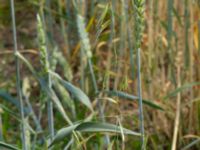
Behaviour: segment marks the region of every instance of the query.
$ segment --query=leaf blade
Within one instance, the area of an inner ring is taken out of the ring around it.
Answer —
[[[5,143],[5,142],[0,141],[0,147],[7,148],[5,149],[12,150],[20,150],[20,149],[10,144]]]
[[[115,96],[126,99],[131,100],[137,100],[137,102],[139,98],[138,97],[124,92],[115,90],[111,90],[113,91],[102,91],[111,96]],[[158,109],[164,111],[164,108],[163,108],[157,104],[150,100],[144,99],[142,99],[143,103],[153,108]]]
[[[50,147],[57,143],[58,142],[63,140],[63,139],[74,131],[85,132],[107,132],[118,133],[122,133],[123,130],[123,134],[139,136],[141,136],[141,134],[130,130],[125,128],[120,127],[116,125],[108,123],[97,122],[93,122],[87,121],[89,122],[77,122],[77,123],[61,129],[58,131],[52,142],[49,146]]]
[[[140,136],[140,133],[134,132],[128,129],[120,127],[116,125],[108,123],[98,122],[84,122],[82,123],[78,126],[77,127],[75,130],[77,131],[84,132],[109,132],[118,133],[122,133],[121,131],[122,129],[124,134],[133,135]]]
[[[53,76],[57,78],[68,91],[73,95],[74,95],[74,97],[86,106],[92,111],[93,111],[92,105],[88,96],[80,89],[69,82],[62,79],[58,74],[54,72],[50,72]]]

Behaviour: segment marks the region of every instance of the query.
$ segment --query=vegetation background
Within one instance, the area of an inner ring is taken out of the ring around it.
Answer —
[[[0,0],[0,137],[0,149],[92,149],[121,149],[126,150],[141,149],[157,150],[164,149],[188,149],[195,150],[200,149],[200,47],[200,4],[199,0],[85,0],[15,0],[12,6],[13,0]],[[144,138],[139,134],[144,127]]]

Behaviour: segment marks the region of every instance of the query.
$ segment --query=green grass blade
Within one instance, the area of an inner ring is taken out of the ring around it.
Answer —
[[[120,91],[113,90],[111,91],[102,91],[111,96],[116,96],[120,98],[131,100],[137,100],[138,102],[139,97],[133,95]],[[142,99],[143,103],[155,109],[162,110],[162,111],[165,109],[163,108],[159,105],[152,101],[153,100]]]
[[[65,89],[66,88],[62,86],[61,83],[57,82],[54,82],[53,87],[53,89],[58,97],[63,103],[64,108],[66,105],[69,112],[70,111],[72,116],[74,117],[72,118],[76,118],[76,114],[75,103],[70,96],[69,92]]]
[[[112,124],[108,123],[96,122],[79,122],[77,123],[72,125],[61,129],[58,131],[54,139],[50,145],[48,146],[50,147],[54,145],[56,143],[61,141],[67,136],[71,134],[72,134],[73,131],[86,132],[106,132],[117,133],[121,133],[123,129],[123,134],[139,136],[141,136],[141,134],[119,126]]]
[[[20,62],[18,57],[16,55],[15,57],[15,62],[16,72],[15,70],[16,74],[16,83],[17,95],[19,100],[20,106],[20,111],[22,123],[21,125],[22,131],[22,139],[23,149],[26,150],[28,149],[26,134],[26,128],[25,123],[26,125],[24,111],[24,106],[23,102],[22,93],[20,82],[21,78],[20,67]],[[15,9],[14,0],[10,0],[11,14],[12,22],[13,38],[14,46],[14,50],[15,54],[18,52],[17,37],[16,25],[15,16]]]
[[[179,88],[178,88],[166,95],[163,99],[167,99],[171,97],[176,96],[177,93],[182,92],[182,91],[193,87],[196,86],[200,85],[200,82],[194,82],[192,83],[188,83],[184,85]]]
[[[68,91],[78,100],[86,106],[92,111],[93,111],[92,105],[89,98],[82,90],[77,87],[76,87],[70,83],[62,79],[58,74],[54,72],[50,72],[53,76],[57,78]]]
[[[106,132],[119,133],[123,132],[121,131],[122,129],[124,134],[139,136],[142,134],[129,130],[130,129],[126,129],[116,125],[108,123],[96,122],[84,122],[82,123],[78,126],[77,126],[75,130],[77,131],[84,132]]]
[[[53,90],[47,87],[46,83],[43,81],[43,82],[41,81],[40,83],[43,89],[48,96],[49,98],[50,99],[55,103],[57,108],[61,114],[64,119],[70,124],[72,124],[71,120],[70,119],[66,113],[59,99]]]
[[[69,135],[75,130],[78,125],[80,125],[80,121],[79,123],[74,124],[70,126],[60,129],[55,136],[52,142],[49,146],[50,148],[52,146],[56,143],[61,141]]]
[[[139,98],[138,97],[124,92],[115,90],[111,90],[113,91],[102,91],[104,92],[111,96],[116,96],[122,98],[134,100]]]
[[[20,149],[14,146],[1,141],[0,144],[0,150],[1,148],[4,149],[5,148],[7,150],[20,150]]]
[[[84,91],[81,91],[81,90],[70,83],[66,81],[63,80],[61,81],[64,87],[71,93],[81,102],[85,105],[91,110],[93,110],[92,105],[87,95],[82,92]]]
[[[196,139],[189,144],[180,150],[186,150],[191,149],[192,145],[193,147],[194,145],[199,143],[200,142],[200,138]]]
[[[57,108],[65,120],[70,124],[71,122],[64,109],[61,103],[55,93],[52,89],[48,88],[48,86],[46,82],[40,78],[39,77],[36,72],[32,65],[31,65],[25,57],[18,52],[17,54],[16,52],[16,56],[20,58],[26,65],[32,73],[37,80],[39,81],[40,85],[47,94],[51,100],[55,103]]]
[[[18,100],[13,97],[8,93],[6,91],[0,90],[0,98],[1,98],[6,101],[14,105],[20,110],[20,104]],[[24,108],[24,111],[27,115],[29,112],[30,111],[26,108]]]

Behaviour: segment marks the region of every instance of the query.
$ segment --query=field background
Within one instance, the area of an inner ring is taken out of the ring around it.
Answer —
[[[122,126],[128,129],[139,132],[138,105],[137,101],[130,100],[126,93],[137,96],[138,92],[137,59],[135,32],[135,16],[133,0],[78,0],[74,1],[70,0],[15,0],[15,10],[17,37],[18,50],[29,62],[41,78],[45,78],[45,63],[41,49],[47,49],[49,57],[49,68],[57,73],[63,78],[82,90],[90,99],[94,113],[78,101],[73,101],[74,97],[57,82],[51,87],[57,94],[68,117],[74,122],[85,119],[96,121],[103,121]],[[146,149],[152,150],[171,149],[173,141],[175,122],[179,121],[177,140],[175,144],[177,150],[182,148],[194,150],[200,149],[200,45],[200,2],[196,0],[146,0],[145,6],[143,27],[141,49],[141,76],[142,96],[149,104],[143,103],[143,107]],[[0,137],[1,141],[20,147],[22,146],[21,139],[20,120],[19,101],[17,97],[15,61],[13,47],[13,35],[10,0],[0,0]],[[28,116],[25,112],[26,135],[29,147],[33,149],[47,149],[47,144],[51,138],[48,128],[49,122],[47,112],[47,98],[39,83],[24,63],[20,59],[20,80],[24,103],[24,107],[32,111]],[[104,136],[100,133],[84,133],[82,138],[78,138],[72,142],[71,149],[105,149]],[[122,149],[127,150],[140,149],[140,138],[129,135],[124,137],[120,135],[111,134],[108,149]],[[54,128],[56,132],[68,124],[53,103]],[[56,144],[53,149],[63,149],[72,138],[71,136]],[[42,15],[42,24],[40,28],[36,15]],[[105,91],[118,91],[118,93],[110,93]],[[77,12],[84,20],[78,19]],[[42,45],[42,37],[46,43]],[[91,50],[84,52],[83,48]],[[116,96],[121,95],[119,91],[123,91],[122,96]],[[88,62],[93,62],[89,66]],[[37,130],[41,127],[42,131]]]

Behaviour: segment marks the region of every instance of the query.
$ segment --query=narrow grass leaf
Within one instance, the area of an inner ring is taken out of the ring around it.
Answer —
[[[20,109],[20,104],[18,100],[13,97],[8,93],[6,91],[0,90],[0,97],[10,103],[15,105],[16,107]]]
[[[84,132],[105,132],[120,133],[121,135],[121,130],[122,130],[124,134],[139,136],[140,136],[140,133],[135,132],[128,129],[126,129],[116,125],[108,123],[96,122],[84,122],[82,123],[78,126],[77,127],[75,130],[77,131]]]
[[[40,85],[44,90],[52,101],[55,103],[57,108],[65,120],[70,124],[71,122],[64,109],[62,105],[54,91],[51,89],[49,89],[47,83],[39,77],[37,73],[33,67],[25,57],[18,52],[17,54],[16,52],[16,56],[20,58],[22,61],[23,62],[24,62],[29,69],[37,80],[39,81]]]
[[[178,22],[178,23],[180,26],[181,28],[183,26],[182,21],[181,15],[179,13],[176,9],[176,8],[173,7],[173,13]]]
[[[127,93],[120,91],[113,90],[111,91],[103,91],[109,95],[114,96],[116,96],[122,98],[136,100],[134,99],[138,99],[138,97],[133,95],[131,95]]]
[[[59,99],[55,93],[52,89],[48,88],[47,84],[44,82],[46,81],[40,80],[40,83],[43,89],[51,100],[55,103],[57,108],[61,114],[64,119],[70,124],[72,124],[71,120],[70,119],[66,113]]]
[[[89,96],[86,96],[83,92],[82,90],[81,92],[81,90],[70,83],[66,81],[62,81],[64,87],[71,93],[81,102],[87,106],[90,110],[93,110],[92,105],[88,97]]]
[[[1,104],[0,105],[0,109],[1,109],[6,112],[14,118],[19,121],[20,121],[20,116],[17,114],[15,114],[17,113],[13,111],[7,107]]]
[[[49,146],[50,147],[54,145],[56,143],[63,140],[63,139],[69,135],[75,130],[78,125],[80,125],[80,121],[79,123],[74,124],[70,126],[60,129],[55,136],[52,142]]]
[[[139,136],[141,135],[140,133],[129,130],[130,129],[123,128],[119,126],[112,124],[108,123],[96,122],[79,122],[77,123],[72,125],[68,127],[63,128],[59,130],[54,139],[50,145],[49,147],[50,147],[56,143],[63,140],[66,136],[70,135],[73,131],[86,132],[104,132],[121,133],[123,129],[123,134]]]
[[[142,100],[144,104],[156,109],[164,111],[164,108],[157,104],[153,102],[151,101],[153,100],[142,99]]]
[[[0,149],[4,149],[5,148],[7,150],[20,150],[20,149],[14,146],[1,141],[0,144]]]
[[[182,149],[182,150],[186,150],[191,149],[191,147],[199,143],[200,142],[200,138],[196,139],[187,145],[183,148]]]
[[[0,98],[1,98],[6,101],[14,105],[19,109],[20,109],[20,102],[16,99],[10,95],[10,94],[3,90],[0,90]],[[30,111],[26,108],[24,108],[24,111],[27,115],[29,112]]]
[[[54,82],[53,87],[53,89],[58,97],[62,102],[64,105],[65,107],[66,105],[68,110],[69,109],[72,114],[71,114],[74,118],[76,115],[75,104],[73,100],[71,98],[69,92],[61,85],[62,84],[58,82]]]
[[[171,97],[176,96],[177,93],[182,92],[182,91],[193,87],[196,86],[200,85],[200,82],[192,82],[194,83],[189,83],[182,86],[178,88],[166,95],[163,99],[167,99]]]
[[[111,90],[113,91],[102,91],[104,92],[111,96],[115,96],[126,99],[131,100],[138,100],[139,98],[138,97],[121,91]],[[142,99],[143,103],[155,109],[164,110],[164,108],[163,108],[157,104],[150,100]]]
[[[89,98],[82,90],[77,87],[76,87],[70,83],[62,79],[59,75],[54,72],[49,72],[56,77],[58,80],[59,78],[59,80],[66,89],[78,100],[85,105],[92,111],[93,111],[92,105]]]

